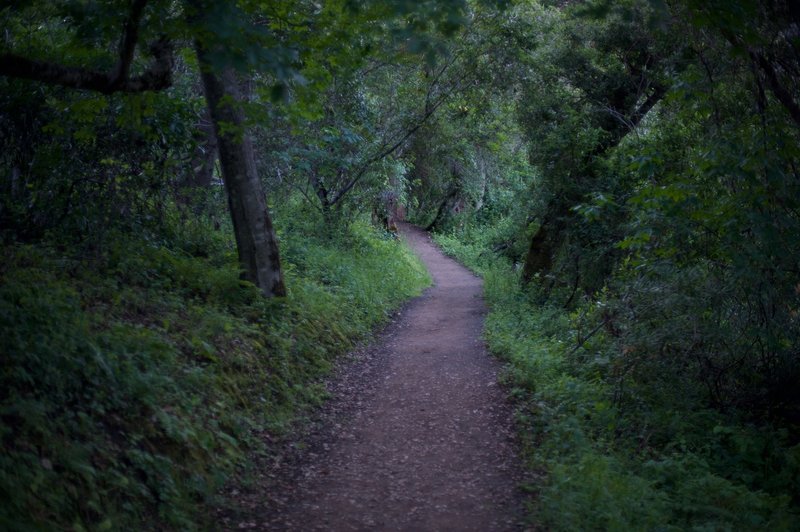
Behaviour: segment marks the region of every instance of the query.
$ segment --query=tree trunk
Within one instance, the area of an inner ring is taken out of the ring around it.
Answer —
[[[436,228],[441,221],[442,217],[451,198],[449,194],[440,204],[437,210],[436,214],[431,222],[425,227],[425,231],[429,232]]]
[[[218,154],[217,138],[214,129],[214,124],[207,108],[195,125],[197,145],[193,152],[189,167],[178,185],[177,199],[184,205],[193,209],[195,213],[201,213],[205,208],[205,194],[209,189],[213,181],[214,170]]]
[[[242,277],[258,286],[266,297],[285,296],[286,292],[281,270],[277,239],[267,207],[265,196],[256,168],[251,138],[244,131],[244,112],[235,104],[242,99],[235,71],[229,68],[220,73],[214,71],[206,58],[206,51],[201,44],[195,44],[201,71],[205,95],[217,138],[221,168],[236,239],[240,265],[242,269]],[[225,124],[226,130],[222,131],[221,124]],[[223,101],[226,95],[230,101]]]
[[[537,273],[548,272],[552,266],[553,247],[548,229],[549,223],[545,221],[542,223],[537,231],[531,239],[529,249],[526,255],[522,273],[522,279],[523,283],[529,283]]]
[[[313,169],[310,175],[310,179],[316,195],[320,202],[320,211],[323,217],[323,222],[327,230],[332,228],[333,216],[333,212],[332,210],[334,203],[331,199],[331,195],[323,182],[317,174],[317,170]]]
[[[522,272],[522,283],[529,283],[537,273],[546,274],[551,272],[555,256],[563,233],[570,225],[574,217],[570,211],[570,206],[580,202],[580,197],[562,197],[549,204],[538,230],[531,239]],[[625,113],[626,119],[622,124],[615,120],[611,121],[602,129],[611,134],[607,140],[598,144],[584,159],[583,173],[594,176],[593,160],[602,157],[620,144],[627,134],[634,130],[643,119],[666,94],[667,88],[655,84],[650,95],[637,107]],[[622,115],[622,110],[616,113]],[[625,97],[618,100],[624,101]]]

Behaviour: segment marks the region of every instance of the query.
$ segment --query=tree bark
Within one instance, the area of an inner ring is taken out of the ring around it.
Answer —
[[[229,68],[220,73],[215,72],[207,60],[206,49],[198,42],[196,47],[206,99],[218,141],[218,148],[222,173],[235,233],[242,277],[258,286],[266,297],[285,296],[286,292],[281,269],[277,239],[268,210],[262,185],[257,173],[251,137],[244,130],[244,113],[236,103],[242,99],[236,73]],[[224,131],[220,124],[225,124]]]
[[[311,172],[310,179],[316,195],[320,202],[320,210],[325,224],[327,228],[332,220],[332,210],[333,204],[330,199],[330,194],[324,183],[319,177],[315,168]]]
[[[543,221],[536,233],[532,236],[522,271],[522,279],[523,283],[529,283],[537,273],[545,272],[549,271],[552,266],[552,257],[554,252],[552,242],[549,236],[549,221]]]
[[[425,231],[429,232],[437,228],[443,219],[448,207],[455,198],[456,200],[459,193],[459,189],[454,187],[440,203],[433,220],[425,227]]]
[[[190,186],[194,188],[209,189],[213,180],[214,169],[218,154],[218,143],[214,128],[214,123],[207,111],[197,124],[198,139],[199,143],[192,158],[192,168]]]
[[[195,125],[196,132],[195,137],[197,144],[193,152],[188,169],[179,184],[177,198],[184,205],[191,208],[198,214],[204,210],[205,206],[203,193],[209,190],[213,181],[214,170],[218,155],[217,138],[214,129],[213,121],[207,108]]]

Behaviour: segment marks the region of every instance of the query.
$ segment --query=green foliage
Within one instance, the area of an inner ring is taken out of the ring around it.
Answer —
[[[3,238],[32,241],[54,231],[73,239],[102,239],[110,228],[150,231],[161,231],[174,188],[178,188],[188,173],[187,164],[194,141],[192,133],[193,124],[199,117],[201,101],[186,87],[174,87],[169,94],[141,94],[109,96],[66,92],[47,87],[34,87],[30,82],[1,78],[0,107],[11,110],[0,115],[0,134],[8,141],[0,159],[3,182],[0,188],[0,216]]]
[[[528,257],[538,270],[524,290],[515,286],[511,272],[493,265],[493,241],[479,236],[497,232],[492,222],[452,233],[469,247],[446,239],[448,248],[486,274],[488,295],[496,301],[486,332],[494,350],[511,360],[515,393],[524,400],[523,421],[530,424],[534,466],[547,469],[550,484],[542,491],[541,517],[555,528],[612,528],[793,529],[797,515],[798,369],[798,250],[797,124],[789,92],[796,94],[796,55],[783,37],[792,17],[781,4],[601,2],[545,8],[523,3],[511,31],[539,31],[538,46],[529,46],[521,60],[530,66],[519,103],[519,120],[530,142],[530,154],[537,171],[531,194]]]
[[[218,181],[192,51],[179,48],[172,88],[158,93],[99,95],[4,77],[0,80],[0,230],[4,258],[0,271],[0,441],[0,528],[191,528],[199,525],[196,511],[256,443],[258,430],[279,431],[302,408],[323,398],[317,381],[334,359],[425,283],[424,270],[391,236],[371,230],[362,220],[366,210],[382,219],[401,202],[414,220],[437,229],[441,246],[483,275],[492,309],[485,334],[494,352],[509,362],[505,377],[517,404],[531,467],[546,473],[536,512],[544,525],[556,529],[796,529],[800,488],[800,321],[800,214],[797,12],[786,2],[615,1],[555,2],[356,0],[213,3],[150,0],[144,9],[131,74],[145,71],[155,39],[205,43],[212,63],[248,73],[243,105],[276,217],[290,296],[265,302],[255,287],[240,281]],[[16,2],[0,9],[5,34],[0,51],[100,72],[113,68],[130,2]],[[518,269],[529,283],[520,288]]]
[[[295,244],[287,250],[290,297],[283,301],[265,301],[254,286],[239,280],[231,237],[203,223],[176,226],[174,239],[157,244],[118,232],[107,250],[86,256],[77,248],[49,244],[5,246],[0,289],[0,350],[3,354],[0,388],[0,496],[0,527],[6,530],[51,529],[134,529],[150,528],[191,529],[203,524],[199,505],[207,504],[248,451],[259,448],[258,431],[279,431],[305,406],[317,403],[323,396],[317,381],[329,369],[334,357],[350,348],[386,318],[390,310],[429,282],[420,262],[396,241],[383,239],[359,221],[350,234],[336,242],[294,229],[284,236]]]
[[[794,84],[784,76],[796,66],[782,41],[769,44],[756,37],[783,31],[779,5],[698,5],[666,7],[636,2],[588,2],[590,9],[526,7],[545,39],[523,59],[532,67],[520,101],[520,120],[531,142],[530,155],[541,176],[532,189],[535,196],[531,213],[538,226],[526,261],[542,283],[538,296],[574,308],[582,298],[597,303],[578,325],[590,329],[603,323],[617,352],[608,363],[626,368],[621,402],[634,401],[642,394],[680,403],[686,396],[718,409],[733,408],[755,419],[789,423],[795,431],[800,396],[792,391],[800,373],[797,356],[798,252],[797,128],[786,112],[792,105],[779,95]],[[758,54],[786,63],[774,76]],[[687,30],[688,41],[676,42],[674,33]],[[695,26],[718,29],[719,34],[696,32]],[[751,44],[749,60],[740,53],[744,42]],[[592,351],[594,339],[576,353]],[[767,85],[776,99],[767,98]]]
[[[537,486],[536,517],[541,524],[556,530],[641,530],[728,529],[793,530],[800,510],[795,499],[800,475],[797,459],[798,447],[783,429],[765,424],[757,427],[736,416],[705,408],[696,390],[688,394],[674,379],[664,384],[678,389],[654,392],[645,382],[625,381],[625,386],[637,386],[635,401],[621,402],[614,342],[606,330],[586,340],[585,308],[571,313],[557,307],[536,305],[531,293],[524,293],[506,259],[486,253],[485,242],[437,235],[437,242],[449,253],[483,275],[490,310],[484,331],[491,350],[509,364],[504,377],[517,404],[517,422],[526,447],[526,456],[531,468],[546,475],[541,486]],[[493,234],[497,227],[474,227],[468,235]],[[582,350],[574,345],[583,339]]]

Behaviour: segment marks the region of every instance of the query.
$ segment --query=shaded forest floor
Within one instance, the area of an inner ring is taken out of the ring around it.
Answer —
[[[480,336],[485,312],[479,279],[453,260],[444,256],[423,231],[408,225],[402,227],[402,234],[428,268],[436,285],[407,305],[372,345],[353,352],[327,384],[332,398],[319,412],[316,419],[288,441],[276,446],[282,450],[261,464],[248,487],[237,487],[229,494],[239,507],[221,518],[228,529],[310,530],[515,530],[524,528],[524,496],[519,488],[523,469],[518,456],[510,406],[497,383],[498,364],[489,355]]]

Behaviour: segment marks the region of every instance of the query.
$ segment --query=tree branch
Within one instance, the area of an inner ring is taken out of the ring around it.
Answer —
[[[635,109],[627,116],[606,105],[606,109],[622,123],[624,127],[612,129],[609,133],[612,135],[606,141],[599,144],[589,155],[593,157],[600,156],[619,145],[628,133],[635,130],[639,124],[654,106],[663,99],[667,92],[666,88],[660,85],[654,85],[652,93]]]
[[[741,37],[729,31],[722,29],[721,33],[729,42],[735,48],[746,51],[755,65],[761,70],[770,89],[781,105],[789,112],[791,117],[796,124],[800,127],[800,107],[792,95],[781,83],[777,73],[772,64],[764,54],[758,52],[746,46],[742,41]]]
[[[148,69],[141,75],[129,78],[130,69],[139,35],[140,23],[147,0],[134,0],[124,30],[120,43],[118,63],[108,73],[81,67],[73,67],[51,62],[32,59],[11,53],[0,54],[0,75],[16,78],[27,79],[77,89],[90,90],[106,94],[117,92],[139,92],[164,89],[172,85],[173,56],[171,43],[163,37],[151,45],[150,51],[154,59]]]
[[[112,87],[127,80],[130,72],[130,69],[139,35],[139,28],[144,8],[148,0],[134,0],[131,6],[131,10],[128,18],[125,24],[124,32],[120,42],[119,59],[116,65],[109,76],[109,82]]]
[[[790,114],[795,123],[800,127],[800,106],[794,99],[791,93],[782,85],[772,64],[763,54],[751,51],[750,56],[763,73],[766,80],[772,92],[776,98]]]
[[[430,85],[426,97],[425,108],[424,112],[417,122],[404,132],[397,141],[387,146],[383,144],[381,149],[374,155],[365,161],[347,184],[343,188],[338,191],[330,201],[331,206],[337,204],[342,198],[346,194],[354,187],[372,165],[387,156],[392,154],[404,144],[411,136],[415,134],[438,109],[452,94],[457,89],[453,88],[449,91],[439,95],[438,99],[431,103],[428,99],[430,92]],[[472,72],[469,70],[456,80],[454,87],[465,80]],[[438,73],[432,83],[436,84],[444,71],[443,68],[442,72]],[[454,63],[452,62],[445,66],[445,69]]]
[[[415,133],[421,128],[424,124],[435,112],[447,98],[442,97],[424,113],[420,120],[405,132],[400,139],[391,145],[385,148],[365,161],[347,185],[338,191],[334,197],[330,202],[330,205],[334,205],[340,201],[342,197],[352,189],[372,165],[380,160],[396,151],[401,146]]]

